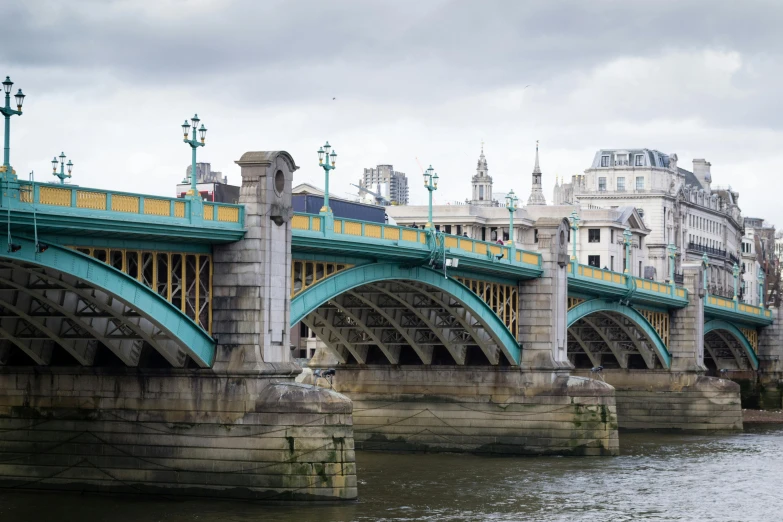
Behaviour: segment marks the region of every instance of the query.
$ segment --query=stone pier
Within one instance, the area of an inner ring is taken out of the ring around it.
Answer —
[[[704,365],[704,308],[701,288],[702,269],[700,264],[683,264],[684,284],[691,296],[688,306],[672,312],[669,349],[672,359],[671,369],[639,370],[605,369],[599,374],[582,370],[574,374],[601,379],[615,388],[619,428],[625,429],[665,429],[699,431],[741,430],[743,426],[739,385],[729,380],[705,375],[707,369]]]
[[[314,500],[352,499],[357,496],[351,401],[332,390],[293,382],[301,369],[290,361],[289,328],[291,253],[291,188],[295,163],[286,152],[248,152],[238,162],[242,171],[241,203],[246,207],[246,237],[241,241],[213,248],[213,336],[218,344],[211,368],[93,367],[4,367],[0,369],[0,486],[15,488],[57,489],[271,500],[301,499]]]

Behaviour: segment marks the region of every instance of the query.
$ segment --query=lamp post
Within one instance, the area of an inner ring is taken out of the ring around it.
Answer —
[[[740,273],[740,269],[737,263],[734,263],[732,272],[734,281],[733,280],[734,286],[733,285],[734,293],[733,298],[735,302],[738,301],[738,282]]]
[[[675,262],[677,249],[675,245],[669,244],[667,248],[669,257],[670,282],[672,287],[676,286],[675,277]],[[674,293],[671,294],[674,295]]]
[[[336,152],[332,151],[328,140],[323,147],[319,148],[318,152],[319,164],[324,170],[325,176],[324,204],[320,211],[321,214],[332,214],[331,208],[329,206],[329,171],[336,169]]]
[[[511,247],[514,248],[515,247],[514,236],[514,214],[517,209],[518,198],[514,193],[513,188],[506,196],[506,205],[509,212],[510,219],[509,224],[509,239],[511,243]]]
[[[191,188],[187,194],[193,198],[201,199],[197,189],[197,177],[196,154],[197,148],[205,146],[205,137],[207,130],[202,123],[198,128],[199,120],[197,113],[191,118],[192,128],[192,139],[188,139],[189,132],[191,125],[186,119],[182,126],[184,137],[183,141],[191,147],[192,153]],[[199,136],[200,142],[197,138],[197,132]]]
[[[0,112],[5,116],[4,141],[4,154],[3,171],[11,175],[10,158],[10,117],[13,115],[22,115],[22,107],[25,96],[20,88],[15,96],[17,110],[11,109],[10,98],[11,89],[14,84],[7,75],[6,80],[2,82],[5,95],[5,105],[0,108]]]
[[[571,259],[575,264],[577,261],[576,251],[577,245],[577,235],[579,226],[578,225],[580,219],[575,208],[570,216],[572,235],[572,254]]]
[[[625,268],[624,272],[629,275],[631,275],[631,271],[630,267],[631,263],[631,254],[632,234],[630,228],[626,228],[623,234],[624,243],[625,249]]]
[[[428,213],[428,221],[425,227],[430,230],[434,228],[433,222],[432,199],[432,195],[433,191],[437,190],[438,180],[438,175],[434,171],[433,167],[430,165],[428,169],[424,173],[424,185],[429,194]]]
[[[765,293],[765,273],[762,267],[759,271],[759,304],[760,308],[764,309],[765,307],[766,296]]]
[[[73,165],[70,159],[66,165],[65,162],[66,155],[62,151],[60,157],[59,163],[57,157],[54,157],[52,161],[53,171],[53,175],[59,178],[61,184],[64,184],[64,179],[73,177],[71,176]],[[58,174],[57,170],[58,162],[60,166],[60,171]],[[67,174],[65,170],[67,166]]]
[[[709,266],[710,266],[709,259],[706,253],[702,255],[703,271],[703,288],[705,292],[705,299],[708,293],[708,274],[707,274]]]

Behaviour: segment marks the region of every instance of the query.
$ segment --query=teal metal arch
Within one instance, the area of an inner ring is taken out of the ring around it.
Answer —
[[[440,273],[424,267],[405,268],[392,263],[372,263],[343,271],[313,286],[297,296],[291,301],[290,314],[290,322],[291,328],[317,308],[340,294],[365,284],[381,281],[396,280],[403,280],[420,282],[444,291],[456,299],[487,326],[488,333],[494,337],[508,359],[518,365],[521,360],[521,349],[515,337],[490,307],[474,293],[459,282],[446,278]]]
[[[74,250],[48,243],[48,247],[44,252],[36,253],[35,243],[28,239],[15,236],[13,242],[21,247],[17,252],[9,252],[7,240],[0,243],[0,260],[11,262],[22,262],[51,269],[79,279],[115,298],[133,308],[156,326],[165,332],[175,341],[202,367],[209,367],[213,364],[215,356],[215,341],[192,320],[154,291],[126,274],[102,262]]]
[[[705,323],[704,331],[704,335],[715,330],[723,330],[729,332],[743,347],[750,362],[753,369],[757,371],[759,364],[757,356],[750,343],[741,330],[729,322],[717,319],[713,319]]]
[[[610,301],[602,299],[593,299],[581,303],[568,311],[567,316],[567,327],[571,327],[578,320],[591,314],[598,312],[613,312],[622,315],[632,321],[645,335],[653,344],[660,360],[667,369],[671,367],[671,355],[658,334],[644,316],[634,309],[614,301]]]

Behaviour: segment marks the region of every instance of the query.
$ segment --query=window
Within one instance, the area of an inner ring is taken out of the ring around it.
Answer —
[[[618,177],[617,180],[617,190],[620,191],[625,191],[625,178],[623,177]]]
[[[600,268],[600,255],[589,255],[588,258],[588,265],[593,267]]]
[[[588,229],[588,242],[591,243],[600,243],[600,229]]]
[[[537,229],[534,229],[534,243],[538,243],[539,242],[539,238],[538,231]]]
[[[614,271],[614,256],[610,256],[610,264],[609,269],[612,271]]]
[[[641,154],[636,154],[635,157],[635,166],[643,166],[643,155]]]
[[[480,201],[484,199],[484,187],[485,186],[481,185],[479,187],[479,198],[478,198]]]
[[[640,176],[636,176],[636,190],[639,191],[644,190],[644,177]]]
[[[601,167],[609,167],[609,163],[610,157],[609,155],[603,155],[601,158]]]
[[[613,244],[614,242],[614,229],[610,229],[610,244]]]
[[[599,180],[599,188],[598,188],[600,192],[606,191],[606,177],[599,177],[598,182]]]

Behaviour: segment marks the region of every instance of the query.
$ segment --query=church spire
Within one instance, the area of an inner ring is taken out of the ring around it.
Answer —
[[[471,204],[476,205],[492,205],[494,201],[492,194],[492,178],[489,176],[487,162],[484,152],[484,143],[482,140],[480,155],[477,164],[476,174],[472,177],[472,193]]]
[[[528,205],[545,205],[546,203],[542,188],[542,180],[541,182],[542,175],[539,164],[539,143],[537,139],[536,144],[535,162],[532,177],[532,187],[531,194],[528,200]]]

